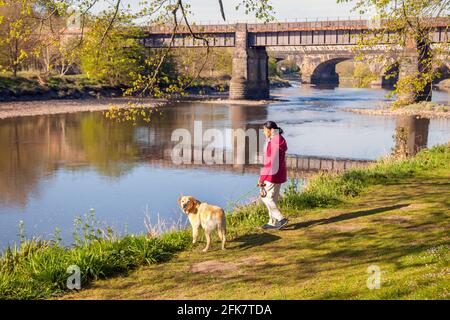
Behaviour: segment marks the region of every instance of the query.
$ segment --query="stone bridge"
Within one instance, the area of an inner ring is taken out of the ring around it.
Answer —
[[[296,63],[301,73],[301,83],[319,84],[323,83],[330,84],[339,84],[339,76],[336,72],[336,65],[341,62],[354,59],[356,54],[351,46],[345,45],[330,45],[326,46],[284,46],[267,48],[268,53],[278,61],[286,60],[290,60]],[[379,78],[375,80],[370,84],[374,87],[379,87],[388,82],[384,73],[386,60],[385,61],[373,62],[368,65],[371,72],[379,76]],[[387,51],[381,47],[365,51],[365,57],[372,61],[375,61],[377,56],[379,56]]]
[[[268,61],[268,51],[278,60],[291,59],[300,67],[302,83],[338,83],[339,79],[335,68],[337,63],[347,60],[353,59],[356,54],[354,49],[360,35],[367,35],[367,31],[379,29],[381,21],[361,20],[327,20],[322,21],[251,24],[241,23],[225,25],[213,25],[193,26],[190,31],[186,25],[177,26],[175,33],[173,27],[167,25],[148,28],[145,38],[139,39],[143,45],[150,48],[175,47],[195,48],[208,46],[221,47],[234,47],[232,75],[230,86],[230,99],[264,99],[269,97]],[[433,20],[431,36],[433,43],[449,43],[450,33],[448,29],[450,19],[442,18]],[[377,47],[369,49],[368,56],[386,56],[387,46],[394,46],[392,33],[387,33]],[[386,81],[385,68],[386,62],[368,64],[371,71],[379,76],[371,85],[380,86]],[[410,65],[398,66],[403,71],[398,74],[404,74],[414,66]],[[404,54],[415,55],[415,50],[406,50],[398,54]]]

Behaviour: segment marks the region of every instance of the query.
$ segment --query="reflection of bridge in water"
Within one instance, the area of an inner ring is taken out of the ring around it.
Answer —
[[[244,148],[238,140],[230,141],[228,147],[220,146],[215,151],[221,152],[223,161],[218,164],[207,164],[202,161],[194,163],[196,155],[204,155],[206,140],[202,148],[192,145],[188,145],[191,155],[189,163],[177,164],[171,159],[174,147],[179,141],[171,142],[171,136],[175,129],[183,128],[191,133],[195,133],[194,120],[202,120],[204,129],[209,129],[211,120],[223,120],[220,112],[215,115],[207,114],[196,114],[194,104],[189,104],[184,107],[186,111],[185,113],[173,112],[172,108],[164,110],[166,118],[171,120],[167,123],[155,122],[152,127],[139,127],[138,153],[148,164],[164,168],[181,169],[199,169],[217,171],[226,171],[245,174],[259,174],[264,146],[265,139],[262,135],[262,125],[268,117],[267,108],[242,105],[235,105],[227,107],[228,119],[220,129],[221,133],[226,129],[247,131],[252,130],[256,131],[255,142],[258,150],[249,151],[250,140],[245,140]],[[304,176],[315,172],[322,171],[340,172],[348,169],[365,167],[373,162],[369,160],[332,157],[325,157],[288,154],[286,160],[286,164],[290,174],[300,174]],[[240,160],[236,159],[241,151],[245,153],[240,155]],[[253,161],[249,159],[259,159],[259,161]]]
[[[286,157],[286,165],[290,176],[299,175],[304,176],[322,171],[333,172],[341,172],[349,169],[362,168],[367,166],[374,162],[370,160],[358,159],[311,156],[305,156],[288,154]],[[227,155],[224,151],[224,160],[222,164],[208,164],[204,163],[200,164],[191,163],[175,164],[172,158],[172,148],[161,149],[157,153],[154,147],[149,147],[141,146],[139,152],[148,164],[164,168],[183,169],[199,169],[217,171],[227,171],[244,174],[259,174],[261,166],[261,164],[229,164],[225,161],[231,153],[230,151]],[[192,151],[196,152],[197,150]]]

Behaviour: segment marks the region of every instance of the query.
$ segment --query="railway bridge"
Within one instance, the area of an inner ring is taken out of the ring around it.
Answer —
[[[230,99],[264,99],[269,97],[268,58],[268,52],[279,60],[290,58],[296,62],[300,69],[302,82],[315,84],[338,82],[338,76],[335,69],[337,63],[354,58],[356,54],[354,49],[358,42],[359,36],[363,35],[368,36],[368,31],[379,29],[382,22],[369,20],[325,20],[323,21],[313,21],[255,24],[240,23],[232,24],[195,25],[191,27],[184,25],[177,26],[175,34],[171,25],[149,27],[144,38],[140,39],[143,45],[150,48],[175,47],[193,48],[209,46],[218,47],[233,47],[232,78],[230,84]],[[442,18],[433,20],[431,36],[433,43],[448,43],[450,38],[449,23],[449,18]],[[406,74],[418,68],[413,62],[418,60],[416,51],[409,48],[402,51],[399,46],[398,54],[407,55],[412,59],[401,59],[406,61],[403,65],[397,66],[400,70],[399,75]],[[387,46],[395,46],[393,33],[386,33],[379,45],[370,49],[369,56],[386,56]],[[389,59],[384,60],[388,62],[372,63],[368,66],[374,74],[378,75],[378,79],[373,81],[372,86],[381,86],[386,77],[384,64],[389,63]]]

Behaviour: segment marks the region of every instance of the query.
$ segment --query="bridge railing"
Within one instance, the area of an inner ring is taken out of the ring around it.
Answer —
[[[218,33],[230,33],[235,32],[235,23],[247,23],[249,32],[266,32],[289,31],[318,30],[355,30],[376,29],[381,27],[385,22],[381,20],[366,18],[368,17],[344,17],[312,18],[297,19],[264,23],[253,21],[238,21],[223,23],[218,22],[212,23],[208,21],[192,22],[191,29],[196,33],[207,33],[211,34]],[[149,33],[167,34],[173,32],[173,25],[169,24],[149,26],[145,27]],[[437,27],[448,27],[450,19],[447,16],[430,20],[430,26]],[[177,29],[177,34],[189,33],[189,28],[184,24],[180,24]]]
[[[359,19],[361,20],[318,20],[298,22],[273,23],[261,24],[252,24],[248,25],[248,30],[251,32],[263,32],[292,31],[315,30],[342,30],[363,29],[367,29],[370,25],[369,20]]]

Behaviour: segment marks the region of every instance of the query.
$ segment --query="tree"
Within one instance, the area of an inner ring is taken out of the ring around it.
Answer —
[[[57,71],[61,75],[65,74],[74,63],[78,54],[79,40],[79,36],[67,35],[68,27],[68,21],[71,19],[76,19],[77,12],[69,8],[68,4],[64,0],[56,2],[51,0],[35,0],[35,17],[38,22],[38,28],[35,33],[36,41],[35,47],[33,51],[35,57],[39,62],[39,67],[45,77]]]
[[[196,48],[191,50],[179,49],[173,49],[172,54],[179,70],[187,77],[195,77],[198,73],[201,67],[204,67],[200,76],[212,77],[231,76],[232,54],[229,48],[211,48],[209,52],[209,57],[205,64],[204,58],[207,52],[207,48]]]
[[[431,31],[436,22],[443,18],[448,18],[450,10],[450,0],[396,0],[392,1],[386,0],[337,0],[338,3],[347,2],[355,2],[354,10],[361,14],[369,12],[376,12],[378,25],[375,29],[367,32],[358,40],[358,51],[364,47],[370,47],[389,42],[390,46],[385,46],[386,54],[382,58],[395,60],[400,67],[400,75],[399,80],[394,91],[397,95],[397,105],[403,105],[431,99],[431,82],[437,74],[436,66],[440,64],[440,60],[448,58],[448,44],[442,45],[432,45]],[[360,51],[360,57],[365,54]],[[391,61],[390,65],[396,65]]]
[[[36,21],[33,18],[33,9],[34,1],[30,0],[4,0],[0,2],[0,52],[4,66],[4,68],[12,72],[15,78],[22,64],[29,56],[32,50],[32,31]]]
[[[87,76],[108,84],[112,86],[125,85],[130,85],[136,75],[143,71],[144,49],[135,39],[140,31],[136,28],[132,27],[130,20],[126,15],[121,15],[115,19],[111,26],[109,13],[103,13],[102,15],[93,18],[83,44],[80,57],[81,65],[82,70]],[[105,36],[105,31],[108,26],[109,30]]]
[[[278,70],[277,63],[276,59],[272,57],[269,57],[268,66],[269,76],[272,77],[276,76],[280,76],[280,74]]]
[[[137,81],[134,91],[148,92],[153,91],[159,94],[161,92],[156,88],[158,85],[158,78],[161,78],[160,71],[162,65],[165,59],[170,56],[169,52],[173,49],[172,47],[175,40],[175,35],[182,21],[193,38],[203,42],[207,48],[204,56],[204,60],[197,69],[198,69],[197,75],[189,79],[183,79],[179,77],[169,87],[168,91],[181,92],[192,83],[202,72],[206,66],[211,52],[208,38],[194,33],[191,28],[189,18],[191,14],[189,0],[155,0],[146,2],[144,7],[140,14],[141,17],[146,17],[150,19],[149,24],[162,24],[171,25],[172,29],[172,36],[168,47],[163,50],[159,62],[154,65],[154,71],[152,76],[146,77],[145,81]],[[269,0],[237,0],[236,11],[243,7],[246,14],[254,13],[257,18],[267,21],[273,19],[272,13],[273,8]],[[218,0],[220,11],[223,19],[226,19],[225,11],[222,0]]]
[[[78,36],[70,38],[62,39],[58,42],[57,53],[55,64],[55,68],[58,72],[60,76],[66,75],[70,70],[79,65],[80,55],[81,55],[80,40]]]
[[[85,50],[81,53],[83,68],[92,76],[114,84],[131,80],[135,75],[138,80],[132,81],[136,86],[130,91],[143,95],[161,92],[156,86],[164,85],[170,91],[180,91],[194,81],[186,81],[177,77],[170,79],[163,70],[170,64],[164,61],[171,59],[171,45],[165,50],[154,52],[154,58],[145,60],[145,69],[154,71],[151,76],[142,77],[136,54],[140,54],[136,42],[132,39],[135,35],[133,30],[130,39],[131,22],[138,19],[149,24],[165,23],[173,25],[173,37],[179,25],[183,22],[191,31],[190,16],[190,0],[148,0],[141,3],[141,10],[133,15],[129,13],[130,6],[125,7],[122,0],[85,0],[81,1],[65,0],[0,0],[0,6],[6,8],[0,15],[0,21],[3,28],[3,43],[8,46],[8,68],[16,75],[23,62],[32,54],[39,60],[44,73],[48,74],[59,65],[61,73],[65,73],[69,61],[73,60],[71,45],[67,51],[61,38],[61,28],[54,28],[56,22],[61,23],[71,5],[76,5],[76,9],[80,14],[80,28],[81,32],[79,43]],[[271,19],[272,7],[269,0],[235,0],[236,8],[243,8],[247,14],[254,13],[257,18],[267,20]],[[106,6],[106,10],[98,16],[94,16],[92,12],[95,6]],[[226,15],[222,0],[210,0],[217,1],[219,10],[225,21]],[[199,75],[206,65],[210,50],[209,45],[204,59],[199,68]],[[192,30],[190,35],[208,44],[207,38],[194,34]],[[138,67],[137,71],[130,71],[134,67]],[[122,30],[128,31],[127,36]]]

